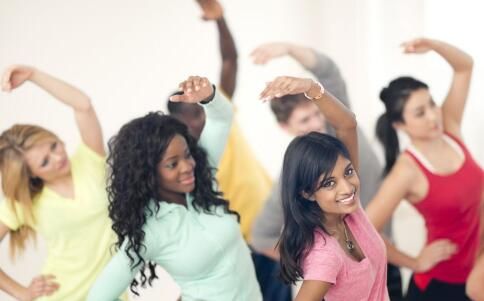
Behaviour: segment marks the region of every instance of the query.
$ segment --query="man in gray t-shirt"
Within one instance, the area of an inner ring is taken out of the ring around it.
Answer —
[[[311,72],[324,87],[349,108],[350,106],[346,86],[338,67],[332,59],[325,55],[317,52],[312,49],[284,43],[274,43],[260,46],[252,54],[255,64],[264,64],[271,59],[285,55],[289,55],[297,61],[306,69]],[[302,95],[289,95],[275,101],[271,101],[271,108],[282,129],[295,136],[304,134],[314,131],[326,133],[334,135],[334,129],[326,123],[324,117],[315,104],[309,101]],[[253,248],[267,256],[278,259],[279,255],[275,247],[279,238],[283,224],[283,217],[280,182],[277,180],[261,212],[253,225],[251,244]],[[364,133],[358,128],[359,153],[361,190],[360,197],[363,207],[367,205],[376,193],[381,183],[383,168]],[[401,286],[398,268],[389,265],[389,282],[389,286],[398,287],[393,300],[401,299]],[[392,234],[390,221],[384,232],[391,240]],[[395,281],[390,279],[390,273],[396,275]]]

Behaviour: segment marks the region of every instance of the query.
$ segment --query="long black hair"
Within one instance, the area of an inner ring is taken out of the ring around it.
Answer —
[[[116,136],[109,140],[109,155],[107,160],[110,171],[108,177],[109,216],[113,222],[112,228],[117,235],[118,240],[115,246],[119,249],[123,244],[123,249],[129,257],[132,269],[141,266],[140,275],[141,286],[145,287],[147,280],[149,285],[157,278],[154,263],[148,261],[149,279],[145,273],[146,262],[140,254],[146,247],[143,243],[145,235],[143,227],[149,217],[157,213],[160,208],[160,202],[165,201],[161,199],[159,191],[160,183],[160,178],[157,167],[169,144],[176,135],[181,135],[186,141],[190,152],[196,162],[195,173],[195,187],[192,193],[194,209],[212,214],[215,206],[222,206],[225,212],[235,214],[239,220],[237,212],[229,210],[228,202],[222,198],[222,194],[214,189],[214,178],[213,171],[209,164],[206,152],[197,144],[195,139],[189,134],[186,125],[174,118],[159,112],[151,112],[143,117],[135,119],[124,125]],[[138,294],[136,288],[139,283],[135,278],[130,287],[133,293]],[[150,204],[154,202],[154,211]]]
[[[403,110],[407,101],[413,92],[420,89],[428,89],[428,85],[412,77],[400,77],[391,81],[387,87],[383,88],[380,94],[380,100],[384,103],[386,111],[378,119],[376,127],[376,133],[377,137],[384,147],[385,153],[385,160],[386,162],[383,175],[387,175],[390,171],[395,163],[399,152],[399,142],[397,133],[393,126],[393,122],[404,122],[403,117]]]
[[[327,233],[324,224],[324,213],[317,203],[304,198],[303,193],[312,194],[320,188],[319,176],[324,175],[324,179],[330,177],[339,156],[350,159],[348,150],[340,140],[329,135],[315,132],[295,138],[289,145],[285,153],[281,178],[282,188],[282,202],[284,218],[284,225],[279,242],[279,247],[281,259],[281,276],[286,283],[293,283],[303,277],[302,265],[306,252],[313,246],[315,230],[319,229]]]

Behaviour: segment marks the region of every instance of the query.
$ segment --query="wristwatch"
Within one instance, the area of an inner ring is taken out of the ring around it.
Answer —
[[[325,90],[323,86],[318,82],[313,82],[316,83],[320,88],[320,92],[317,96],[313,97],[309,96],[306,91],[305,93],[304,91],[304,95],[307,99],[312,100],[317,100],[321,98],[325,92]]]

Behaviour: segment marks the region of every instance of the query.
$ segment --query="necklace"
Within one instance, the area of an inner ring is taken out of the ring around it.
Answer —
[[[355,247],[354,243],[350,240],[348,236],[346,226],[344,221],[343,224],[345,238],[346,247],[350,253],[351,252],[355,249]]]

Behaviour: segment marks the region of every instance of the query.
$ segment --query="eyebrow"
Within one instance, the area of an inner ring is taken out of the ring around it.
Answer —
[[[179,155],[175,155],[173,156],[162,160],[162,162],[169,161],[171,160],[179,157]],[[184,152],[185,153],[189,152],[190,151],[189,148],[186,148]]]

